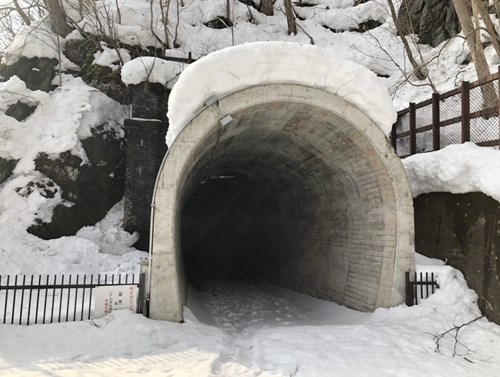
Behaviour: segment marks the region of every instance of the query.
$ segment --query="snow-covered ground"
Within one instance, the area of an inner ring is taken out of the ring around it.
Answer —
[[[481,318],[460,330],[455,340],[453,331],[438,341],[439,335],[455,326],[469,322],[481,316],[477,306],[475,293],[468,288],[461,273],[439,262],[418,256],[419,269],[438,273],[441,289],[417,306],[379,309],[372,313],[360,313],[338,305],[267,284],[244,281],[211,282],[204,291],[189,295],[184,324],[154,321],[128,311],[115,311],[101,319],[83,322],[29,326],[0,326],[0,375],[12,377],[37,376],[130,376],[134,375],[191,377],[218,376],[303,377],[332,376],[345,377],[424,376],[447,377],[474,376],[495,377],[500,375],[500,327]]]
[[[101,319],[83,322],[32,326],[0,325],[0,376],[121,376],[132,375],[201,377],[208,376],[314,377],[333,376],[425,376],[448,377],[471,376],[498,377],[500,373],[500,327],[482,318],[462,328],[455,339],[452,331],[438,342],[436,337],[453,327],[480,318],[476,295],[467,286],[460,272],[438,262],[418,257],[418,269],[438,273],[441,290],[417,306],[377,310],[373,313],[360,313],[338,305],[262,283],[236,282],[212,282],[204,292],[190,292],[184,325],[154,321],[126,311],[115,312]],[[118,130],[127,110],[77,78],[62,74],[62,87],[50,93],[29,90],[17,77],[0,84],[0,157],[21,159],[13,177],[0,186],[0,274],[63,273],[135,273],[144,254],[132,248],[136,237],[121,230],[123,207],[120,203],[97,225],[82,229],[75,236],[45,241],[25,232],[37,215],[50,222],[52,208],[62,201],[60,194],[48,200],[37,191],[18,191],[30,181],[43,181],[44,177],[33,169],[33,159],[38,152],[59,153],[68,150],[86,160],[79,140],[89,136],[91,127],[105,123]],[[96,1],[95,12],[112,18],[113,32],[122,42],[133,45],[158,45],[158,37],[171,46],[168,56],[186,56],[189,51],[197,58],[222,48],[249,42],[273,40],[311,44],[310,34],[316,44],[345,59],[350,59],[387,78],[377,78],[391,93],[395,108],[430,97],[431,88],[407,84],[398,68],[407,66],[401,42],[395,35],[385,0],[376,0],[353,8],[354,0],[310,0],[315,6],[298,8],[300,30],[297,35],[287,35],[285,16],[276,8],[275,16],[267,17],[237,1],[231,2],[234,27],[219,30],[207,28],[203,23],[225,14],[225,0],[191,0],[179,9],[172,5],[166,35],[156,1]],[[456,192],[480,190],[499,200],[500,188],[497,182],[498,152],[466,145],[449,147],[442,151],[408,158],[405,163],[414,195],[424,192],[445,190]],[[94,56],[94,63],[120,69],[117,51],[123,57],[122,79],[127,85],[147,80],[172,85],[183,66],[153,56],[129,60],[128,52],[102,45],[102,51]],[[474,80],[472,64],[462,65],[468,53],[462,38],[455,38],[437,47],[420,46],[423,59],[428,60],[440,51],[440,59],[431,60],[428,68],[435,85],[442,91],[450,89],[463,79]],[[23,30],[4,53],[4,63],[11,64],[22,56],[60,58],[62,69],[79,69],[61,54],[67,39],[81,38],[76,31],[65,38],[55,38],[44,21]],[[26,121],[19,122],[3,114],[7,107],[19,100],[39,107]],[[366,33],[347,31],[334,33],[329,29],[352,29],[371,18],[384,24]],[[76,12],[69,14],[87,31],[95,33],[96,20],[89,13],[81,20]],[[490,45],[486,52],[491,67],[499,62]],[[181,47],[173,47],[173,35]],[[151,20],[150,3],[155,15]]]

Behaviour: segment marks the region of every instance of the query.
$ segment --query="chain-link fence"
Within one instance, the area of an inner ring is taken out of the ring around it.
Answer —
[[[500,146],[499,107],[499,72],[485,79],[476,81],[472,83],[464,82],[461,87],[442,94],[435,93],[431,99],[415,104],[410,104],[409,108],[403,110],[398,113],[398,119],[393,128],[391,137],[394,148],[399,156],[404,157],[417,153],[438,150],[450,144],[459,144],[467,141],[471,141],[479,145],[490,146]]]

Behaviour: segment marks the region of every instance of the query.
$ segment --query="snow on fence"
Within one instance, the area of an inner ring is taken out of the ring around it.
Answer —
[[[465,80],[460,87],[442,94],[434,93],[432,98],[417,104],[411,102],[409,107],[398,112],[398,118],[392,129],[391,136],[391,142],[397,154],[402,158],[417,153],[435,151],[451,144],[459,144],[470,141],[482,146],[500,146],[500,138],[499,110],[500,104],[498,97],[500,82],[500,65],[499,71],[485,79],[470,83]]]
[[[136,275],[132,274],[121,275],[96,275],[30,275],[0,276],[0,324],[21,324],[26,325],[59,322],[78,321],[92,318],[96,309],[95,288],[102,287],[136,286],[139,292],[136,307],[138,312],[143,313],[143,304],[145,281],[145,274]],[[112,310],[107,306],[107,310]]]
[[[416,272],[412,273],[406,270],[405,274],[406,290],[406,305],[409,306],[417,305],[419,300],[424,299],[436,292],[434,291],[440,287],[436,281],[434,273],[425,272],[425,274],[421,272],[419,273]]]

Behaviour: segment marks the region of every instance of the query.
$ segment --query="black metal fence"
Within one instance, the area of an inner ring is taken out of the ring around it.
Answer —
[[[435,278],[435,274],[426,272],[425,274],[421,272],[419,273],[415,272],[411,273],[408,271],[405,272],[406,294],[406,305],[409,306],[417,305],[419,300],[424,299],[428,297],[435,292],[435,290],[439,288],[439,286]]]
[[[145,274],[136,275],[132,274],[118,275],[95,275],[43,275],[0,276],[0,324],[40,324],[59,322],[77,321],[91,318],[95,307],[95,298],[94,291],[96,287],[109,286],[136,285],[138,290],[137,312],[143,313],[143,309],[145,281]]]
[[[398,155],[403,158],[416,153],[435,151],[451,144],[458,144],[470,141],[482,146],[500,146],[499,100],[500,68],[498,72],[484,79],[470,83],[465,81],[460,87],[445,93],[434,93],[431,99],[418,103],[410,103],[409,107],[398,112],[398,118],[392,129],[391,142]]]

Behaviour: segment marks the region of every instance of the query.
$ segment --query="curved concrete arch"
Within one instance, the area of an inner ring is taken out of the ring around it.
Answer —
[[[186,290],[181,239],[181,219],[186,202],[203,181],[226,174],[244,177],[251,187],[273,203],[272,210],[262,207],[265,238],[261,237],[252,260],[255,274],[280,285],[364,311],[396,305],[404,301],[404,270],[414,270],[413,203],[404,168],[383,133],[373,121],[355,106],[337,96],[318,89],[294,84],[272,84],[249,87],[219,99],[219,108],[225,114],[231,114],[233,121],[222,129],[219,123],[220,115],[211,107],[206,108],[194,117],[178,136],[165,157],[158,177],[154,200],[150,302],[151,318],[178,321],[182,321]]]

